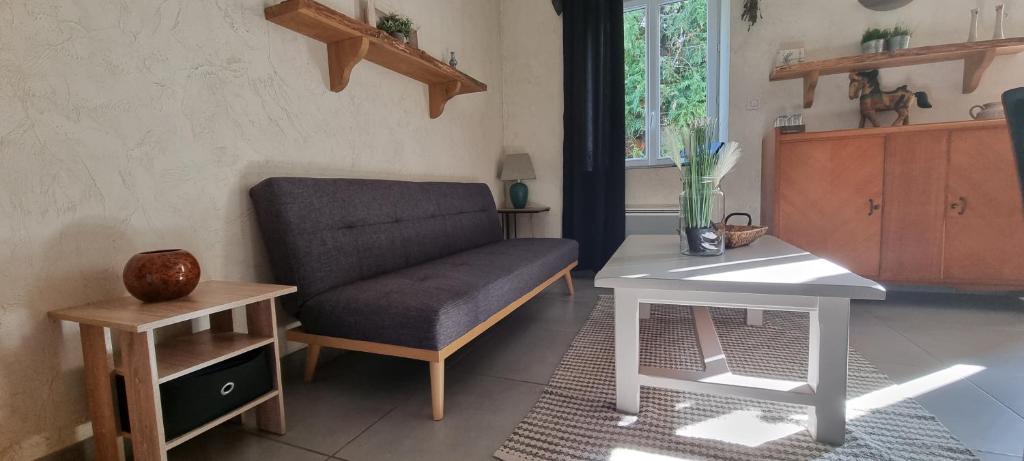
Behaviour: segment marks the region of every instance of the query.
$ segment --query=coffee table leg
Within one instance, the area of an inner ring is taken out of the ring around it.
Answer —
[[[616,381],[616,407],[618,411],[630,414],[635,414],[639,413],[640,396],[639,373],[639,304],[636,290],[615,289],[615,359]]]
[[[850,300],[841,298],[819,298],[817,311],[810,312],[808,383],[815,391],[815,403],[809,411],[808,426],[810,433],[817,441],[836,445],[843,444],[845,437],[845,420],[849,331]]]
[[[760,309],[746,309],[746,324],[749,326],[763,326],[763,315],[764,311]]]

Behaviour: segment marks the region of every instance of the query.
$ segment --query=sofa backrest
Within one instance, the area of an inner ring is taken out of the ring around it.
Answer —
[[[292,312],[308,299],[333,288],[498,241],[502,238],[493,197],[486,184],[421,182],[330,178],[296,178],[280,177],[265,179],[250,190],[259,224],[277,282],[299,286],[297,298],[286,303]]]

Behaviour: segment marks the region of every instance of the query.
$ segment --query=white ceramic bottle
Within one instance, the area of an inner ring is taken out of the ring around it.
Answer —
[[[994,40],[1003,39],[1005,38],[1004,27],[1004,4],[996,5],[996,19],[993,38]]]
[[[979,18],[979,9],[975,8],[971,10],[971,17],[970,30],[969,35],[967,41],[972,42],[977,41],[977,37]]]

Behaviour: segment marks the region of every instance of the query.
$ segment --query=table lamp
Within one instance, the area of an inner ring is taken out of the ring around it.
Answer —
[[[504,157],[501,168],[500,179],[504,181],[516,181],[509,187],[509,198],[513,207],[517,209],[521,209],[525,207],[528,201],[528,187],[520,180],[536,178],[533,166],[529,154],[522,153],[520,154],[509,154]]]

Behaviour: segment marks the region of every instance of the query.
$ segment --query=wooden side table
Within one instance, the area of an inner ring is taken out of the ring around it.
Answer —
[[[297,291],[292,286],[220,281],[201,282],[192,294],[177,300],[158,303],[143,303],[129,296],[49,312],[50,318],[79,323],[84,360],[84,373],[98,460],[113,460],[123,458],[123,447],[118,442],[118,435],[130,436],[134,457],[139,460],[167,460],[166,451],[248,410],[255,409],[259,426],[263,430],[283,435],[285,426],[274,298]],[[267,352],[272,358],[273,390],[236,409],[171,440],[165,438],[159,385],[258,348],[269,348]],[[210,316],[211,329],[155,344],[154,329],[203,317]],[[122,434],[118,426],[113,389],[115,373],[124,377],[131,434]],[[245,306],[248,333],[233,331],[232,309]],[[105,328],[115,333],[120,346],[119,360],[114,361],[108,351]]]
[[[502,218],[502,226],[505,239],[512,239],[517,238],[517,219],[520,214],[531,215],[550,211],[550,207],[546,206],[533,205],[529,205],[520,209],[509,207],[499,207],[497,210]],[[532,230],[532,219],[531,221],[531,232]]]

